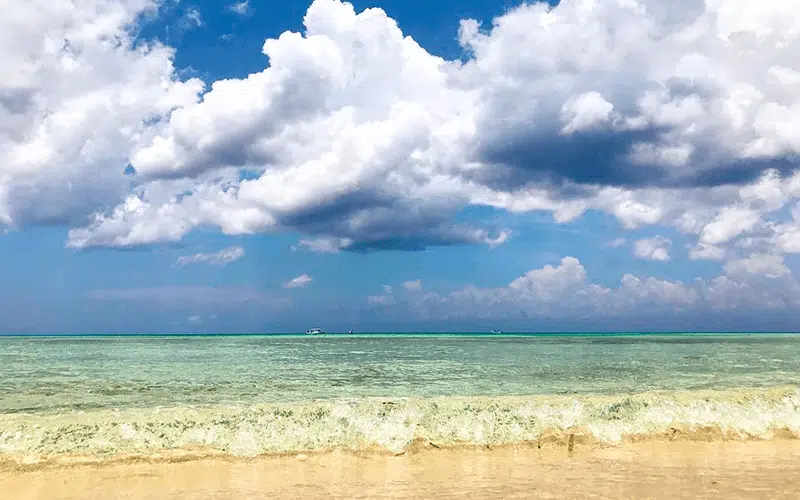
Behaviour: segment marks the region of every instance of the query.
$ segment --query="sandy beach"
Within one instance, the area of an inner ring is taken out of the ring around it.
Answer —
[[[14,500],[53,499],[166,499],[361,498],[471,498],[475,499],[524,498],[770,498],[795,498],[800,487],[800,439],[755,442],[654,442],[591,450],[512,448],[460,450],[431,449],[398,456],[359,456],[341,453],[238,459],[210,459],[168,463],[144,462],[0,471],[0,497]]]

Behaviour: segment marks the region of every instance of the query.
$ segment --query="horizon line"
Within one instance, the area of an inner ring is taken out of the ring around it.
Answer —
[[[486,331],[468,331],[464,330],[456,331],[390,331],[367,331],[350,333],[345,331],[325,332],[321,334],[309,335],[302,331],[237,332],[168,332],[84,333],[71,332],[59,333],[0,333],[0,337],[163,337],[186,336],[198,337],[205,336],[297,336],[322,337],[331,335],[340,336],[387,335],[464,335],[498,337],[507,336],[601,336],[664,335],[796,335],[800,333],[796,331],[745,331],[729,330],[707,331],[673,330],[629,331],[504,331],[497,333]]]

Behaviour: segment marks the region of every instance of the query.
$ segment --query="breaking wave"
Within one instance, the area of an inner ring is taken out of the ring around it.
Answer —
[[[663,392],[601,396],[457,397],[414,399],[359,399],[241,407],[209,406],[158,408],[131,410],[106,410],[53,414],[0,414],[0,461],[15,464],[34,464],[86,457],[92,460],[112,460],[127,457],[153,458],[167,456],[171,453],[242,456],[338,450],[401,453],[416,446],[452,447],[527,444],[551,445],[571,442],[582,445],[610,445],[631,441],[667,439],[755,439],[800,438],[800,388],[784,388],[711,391]]]

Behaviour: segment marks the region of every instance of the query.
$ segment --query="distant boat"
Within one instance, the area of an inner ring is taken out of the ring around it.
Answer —
[[[354,332],[351,328],[348,332],[348,334],[353,334]]]
[[[496,334],[502,334],[503,332],[499,330],[491,330],[491,332],[489,333]]]
[[[322,334],[325,332],[320,328],[312,328],[304,332],[308,335],[315,335]]]

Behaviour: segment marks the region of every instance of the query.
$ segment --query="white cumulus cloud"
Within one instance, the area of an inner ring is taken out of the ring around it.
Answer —
[[[136,24],[145,14],[156,12],[156,3],[149,0],[116,0],[52,1],[4,2],[0,24],[0,63],[4,75],[0,82],[0,223],[13,228],[33,223],[56,222],[78,224],[101,207],[116,204],[127,192],[129,181],[123,173],[132,153],[157,135],[155,124],[174,109],[195,101],[204,84],[196,78],[182,81],[176,76],[172,61],[173,50],[158,43],[134,43]]]
[[[666,261],[670,260],[670,255],[669,253],[672,243],[670,239],[660,236],[654,236],[656,237],[637,240],[634,244],[633,252],[635,256],[641,259],[660,261]]]
[[[485,288],[470,286],[444,294],[429,292],[398,301],[390,294],[368,297],[368,304],[390,306],[398,317],[431,320],[478,319],[507,320],[538,318],[596,318],[653,317],[657,315],[693,314],[702,315],[712,312],[722,314],[723,310],[751,311],[756,310],[797,308],[800,304],[800,285],[778,257],[762,255],[736,262],[726,267],[724,275],[709,279],[698,279],[691,283],[640,277],[625,273],[616,286],[605,286],[591,281],[582,263],[574,257],[564,257],[559,263],[532,270],[503,287]],[[781,280],[775,287],[775,279]]]
[[[783,257],[778,255],[762,254],[753,254],[746,258],[731,261],[725,264],[724,269],[727,275],[735,277],[747,277],[751,275],[762,276],[770,278],[778,278],[787,276],[791,274],[790,270],[786,267]]]

